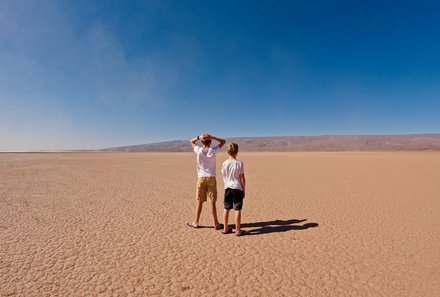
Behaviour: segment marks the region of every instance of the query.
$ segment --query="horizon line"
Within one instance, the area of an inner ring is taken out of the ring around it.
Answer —
[[[103,148],[79,149],[64,149],[58,150],[54,149],[40,150],[0,150],[0,153],[59,153],[82,152],[102,152],[103,150],[121,148],[137,146],[146,145],[162,144],[172,142],[179,142],[188,141],[185,139],[174,139],[162,141],[136,144],[115,146],[111,146]],[[300,137],[355,137],[359,136],[364,137],[392,136],[440,136],[440,132],[435,133],[418,133],[396,134],[328,134],[306,135],[283,135],[261,136],[239,136],[225,137],[225,139],[229,139],[240,138],[244,139],[247,138],[277,138]]]

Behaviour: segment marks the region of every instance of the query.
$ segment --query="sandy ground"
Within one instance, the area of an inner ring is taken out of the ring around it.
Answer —
[[[194,217],[196,176],[194,155],[189,153],[84,153],[44,154],[0,154],[0,296],[317,296],[440,296],[440,153],[419,152],[377,153],[242,153],[239,157],[245,162],[248,187],[243,214],[243,226],[252,234],[246,236],[224,235],[212,228],[209,205],[205,205],[201,223],[207,228],[191,229],[185,225]],[[223,153],[218,156],[218,167],[226,157]],[[218,190],[222,193],[223,182],[218,177]],[[222,196],[217,203],[220,216],[222,209]]]

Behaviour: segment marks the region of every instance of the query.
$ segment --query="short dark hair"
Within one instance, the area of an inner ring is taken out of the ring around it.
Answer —
[[[211,144],[212,140],[210,139],[201,139],[202,144],[208,146]]]

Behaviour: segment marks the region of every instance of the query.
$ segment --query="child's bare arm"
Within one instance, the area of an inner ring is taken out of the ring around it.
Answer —
[[[244,174],[240,174],[240,182],[242,186],[244,195],[245,196],[246,181],[245,176]]]

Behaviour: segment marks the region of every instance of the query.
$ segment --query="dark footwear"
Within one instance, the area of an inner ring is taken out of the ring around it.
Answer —
[[[230,229],[229,228],[227,232],[223,231],[220,233],[227,235],[225,234],[229,234],[233,232],[231,228]]]
[[[195,225],[194,225],[191,223],[187,223],[187,227],[188,226],[192,228],[198,228],[201,226]]]
[[[224,225],[223,224],[219,224],[218,227],[213,227],[216,229],[214,230],[219,230],[224,229]]]
[[[236,236],[241,236],[251,234],[247,231],[243,230],[241,230],[240,233],[236,233]]]

